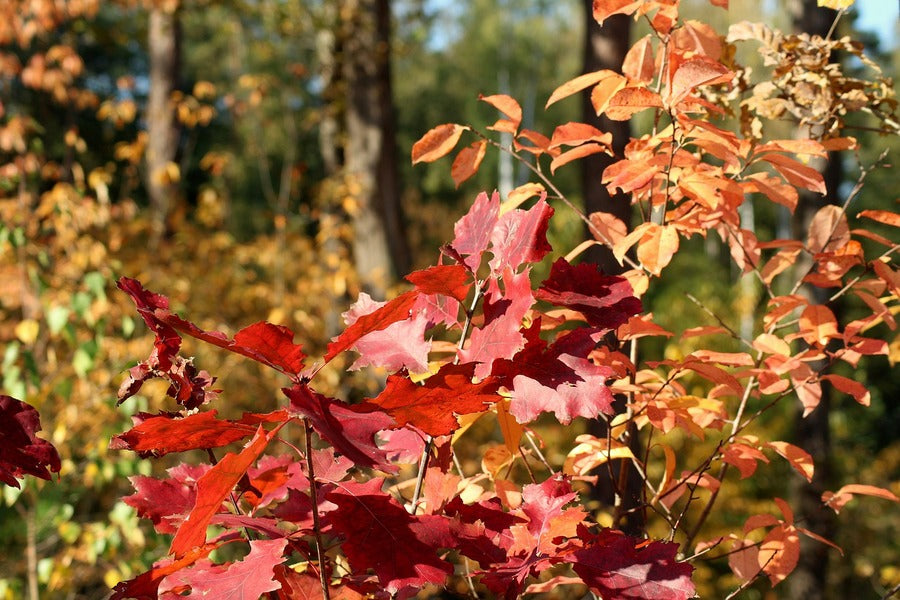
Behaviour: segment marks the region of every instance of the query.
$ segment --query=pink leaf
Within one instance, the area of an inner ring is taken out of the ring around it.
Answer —
[[[456,252],[465,257],[464,264],[474,272],[480,264],[482,255],[489,245],[492,233],[499,217],[499,210],[500,200],[499,195],[495,192],[489,197],[484,193],[479,194],[468,213],[454,224],[455,237],[451,245]]]
[[[491,233],[492,252],[494,256],[489,264],[493,273],[501,273],[506,267],[516,271],[523,263],[539,262],[552,249],[546,239],[546,233],[553,210],[542,197],[530,210],[516,209],[503,214]]]

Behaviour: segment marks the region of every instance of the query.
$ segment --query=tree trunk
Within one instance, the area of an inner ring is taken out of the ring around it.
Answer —
[[[148,26],[149,78],[149,92],[145,116],[148,136],[145,181],[150,202],[152,223],[151,244],[154,248],[166,233],[167,218],[172,208],[178,192],[177,182],[179,177],[175,160],[178,147],[179,135],[172,95],[176,88],[179,76],[181,33],[178,9],[157,4],[150,9]]]
[[[622,193],[611,195],[601,181],[601,175],[605,168],[622,157],[624,148],[630,137],[630,121],[614,121],[603,116],[598,118],[590,100],[590,89],[582,94],[583,121],[612,134],[615,158],[604,154],[595,154],[582,159],[582,189],[586,214],[600,211],[613,214],[630,227],[632,210],[629,197]],[[588,73],[603,69],[608,69],[620,72],[630,41],[631,17],[624,15],[615,15],[608,18],[601,27],[593,17],[592,0],[582,0],[586,27],[583,61],[583,72]],[[611,249],[604,246],[593,246],[585,255],[585,260],[599,264],[606,274],[619,274],[623,269],[612,255]]]
[[[828,487],[831,477],[831,441],[829,421],[831,408],[830,386],[824,385],[820,403],[813,413],[803,419],[799,406],[796,412],[794,422],[794,443],[811,454],[816,468],[811,483],[796,478],[792,480],[791,492],[796,519],[806,528],[827,539],[833,539],[836,528],[833,512],[822,505],[821,495]],[[827,572],[831,551],[827,546],[801,535],[801,550],[798,565],[786,582],[788,597],[799,600],[820,600],[828,597]],[[843,170],[839,155],[832,153],[828,159],[813,165],[823,173],[827,190],[825,197],[802,190],[793,221],[793,238],[804,239],[810,222],[818,210],[826,204],[839,204],[838,189],[843,177]],[[815,0],[796,0],[792,6],[794,31],[826,36],[836,16],[835,11],[819,8]],[[816,303],[824,302],[828,296],[819,288],[812,288],[806,291]],[[804,137],[816,132],[800,132]],[[797,268],[806,269],[801,263]]]
[[[623,194],[611,195],[601,181],[601,176],[606,167],[623,157],[624,148],[630,137],[629,121],[613,121],[603,116],[598,116],[590,100],[590,89],[582,94],[582,121],[612,134],[615,157],[598,153],[581,160],[582,190],[586,215],[596,212],[611,213],[631,228],[631,207],[629,195]],[[635,508],[641,504],[642,479],[629,461],[616,460],[596,471],[598,479],[591,496],[615,508],[615,517],[624,532],[638,536],[643,534],[645,522],[643,513]],[[630,43],[631,18],[625,15],[616,15],[606,19],[601,27],[593,17],[593,0],[582,0],[586,28],[583,58],[583,72],[588,73],[603,69],[620,71]],[[610,248],[603,246],[592,246],[583,257],[583,261],[597,263],[606,274],[618,274],[624,270],[614,257]],[[635,456],[642,456],[637,428],[632,423],[628,430],[628,441]],[[598,437],[606,437],[606,426],[601,420],[592,422],[591,433]],[[625,410],[625,396],[617,396],[614,406],[619,413]]]
[[[340,17],[343,21],[343,75],[346,86],[346,144],[344,150],[345,170],[356,201],[352,214],[354,234],[354,260],[364,289],[381,297],[398,273],[405,273],[411,262],[401,216],[399,175],[396,162],[395,121],[392,93],[390,58],[390,0],[344,0]]]

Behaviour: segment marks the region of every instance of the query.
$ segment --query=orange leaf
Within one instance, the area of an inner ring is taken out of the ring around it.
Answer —
[[[799,324],[799,332],[801,337],[810,344],[826,345],[831,337],[838,337],[838,327],[836,319],[832,311],[827,307],[823,305],[810,305],[805,308],[800,317]]]
[[[608,132],[604,132],[586,123],[574,122],[570,122],[559,126],[554,131],[550,141],[549,148],[556,148],[563,145],[576,146],[589,142],[597,142],[609,146],[612,142],[612,134]]]
[[[796,188],[785,183],[776,177],[763,173],[755,173],[748,176],[747,180],[751,182],[754,190],[766,196],[773,202],[777,203],[786,207],[793,213],[796,208],[799,197]]]
[[[880,279],[885,282],[891,291],[891,293],[900,298],[900,275],[888,265],[880,260],[875,260],[870,263],[873,269]]]
[[[790,443],[778,441],[774,441],[766,444],[790,463],[793,468],[811,482],[814,472],[814,464],[811,455],[802,449]]]
[[[673,32],[672,39],[679,50],[692,52],[696,55],[705,56],[714,61],[718,61],[722,53],[722,43],[718,35],[713,28],[706,24],[695,20],[686,20],[682,27]]]
[[[827,192],[824,180],[820,172],[813,168],[803,164],[797,160],[789,157],[778,154],[767,154],[762,159],[770,163],[784,178],[788,182],[797,187],[810,190],[824,195]]]
[[[649,108],[662,108],[662,100],[658,94],[644,87],[627,87],[620,90],[609,100],[608,107],[605,112],[606,116],[613,120],[628,120],[636,113]]]
[[[821,379],[829,381],[835,388],[844,393],[851,395],[861,405],[866,406],[870,406],[871,397],[869,392],[863,384],[848,378],[839,375],[830,374],[821,376]]]
[[[835,205],[826,205],[817,211],[810,223],[808,229],[808,246],[810,251],[814,253],[827,252],[833,252],[845,246],[850,240],[850,235],[846,217],[842,208]]]
[[[551,173],[555,173],[556,169],[572,161],[594,154],[604,152],[608,152],[609,147],[605,145],[597,143],[587,143],[562,153],[551,161],[550,167]]]
[[[671,260],[679,246],[679,235],[673,226],[662,226],[652,223],[643,234],[638,244],[637,256],[643,266],[653,275],[660,275],[661,271]]]
[[[863,210],[857,215],[860,217],[864,217],[889,225],[896,227],[900,227],[900,214],[893,212],[881,210]]]
[[[456,189],[462,183],[474,175],[477,171],[486,153],[487,142],[484,140],[480,140],[461,150],[456,157],[451,167],[451,176],[455,183]]]
[[[593,5],[593,16],[596,21],[602,25],[605,19],[615,14],[630,14],[634,12],[643,4],[643,0],[594,0]]]
[[[648,34],[642,38],[631,47],[625,56],[622,67],[622,71],[630,80],[645,83],[650,83],[653,79],[655,69],[653,48],[651,36]]]
[[[704,350],[696,350],[690,354],[706,362],[712,362],[729,366],[751,366],[755,363],[748,353],[733,353]]]
[[[675,72],[668,90],[667,98],[669,106],[675,106],[691,93],[699,85],[729,82],[734,74],[725,66],[717,62],[704,58],[696,58],[684,62]]]
[[[786,248],[779,251],[776,255],[769,259],[763,267],[760,274],[764,283],[770,284],[775,277],[786,270],[794,264],[801,251],[799,248]]]
[[[509,118],[499,120],[492,125],[488,129],[515,134],[522,120],[522,110],[518,102],[510,96],[503,94],[486,96],[480,95],[479,99],[491,105]]]
[[[510,454],[515,455],[519,449],[519,443],[523,432],[523,428],[509,412],[510,399],[506,398],[501,398],[495,405],[495,409],[499,426],[504,440],[505,445]]]
[[[517,207],[526,200],[536,196],[540,196],[546,192],[545,187],[539,183],[530,182],[522,185],[510,191],[506,200],[500,205],[500,215]]]
[[[743,582],[748,582],[757,576],[761,570],[758,561],[759,549],[752,541],[746,540],[735,540],[732,550],[728,556],[729,565],[736,577]]]
[[[784,580],[796,567],[799,557],[799,536],[794,526],[783,526],[773,528],[766,537],[760,547],[758,563],[762,569],[768,576],[773,586]]]
[[[735,443],[726,447],[723,452],[722,460],[726,463],[736,467],[740,472],[742,480],[753,475],[757,468],[757,461],[761,460],[767,463],[769,462],[768,458],[758,449],[739,443]]]
[[[813,156],[824,158],[828,156],[824,147],[820,142],[810,139],[785,139],[783,140],[774,140],[761,145],[754,150],[758,153],[771,151],[776,152],[789,152],[795,154]]]
[[[412,164],[423,162],[432,162],[448,154],[457,144],[463,131],[468,128],[452,123],[448,123],[436,127],[430,130],[412,146]]]
[[[727,334],[728,330],[723,327],[717,326],[701,326],[684,330],[681,336],[681,339],[687,339],[693,337],[708,335]]]
[[[562,84],[553,91],[544,108],[546,108],[558,101],[581,91],[602,81],[607,78],[614,76],[618,76],[618,74],[611,70],[606,69],[581,75]]]
[[[624,88],[628,82],[626,78],[617,74],[598,83],[591,92],[590,100],[596,114],[600,115],[604,113],[608,107],[610,99],[620,90]]]
[[[752,343],[754,349],[758,350],[765,353],[786,356],[791,356],[790,346],[781,338],[773,334],[763,333],[758,336]]]
[[[822,496],[822,501],[837,513],[851,500],[854,495],[866,495],[880,498],[895,502],[900,502],[900,498],[887,489],[869,485],[861,484],[849,484],[842,487],[836,492],[825,491]]]
[[[628,229],[626,224],[611,213],[601,212],[594,212],[589,215],[592,233],[596,239],[612,247],[625,238],[628,233]]]

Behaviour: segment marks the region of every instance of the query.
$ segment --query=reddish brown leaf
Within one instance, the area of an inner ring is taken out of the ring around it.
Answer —
[[[764,195],[774,202],[786,207],[793,213],[796,208],[799,197],[797,190],[792,186],[785,183],[776,177],[763,173],[755,173],[748,176],[746,179],[752,182],[754,190]]]
[[[627,225],[611,213],[603,212],[595,212],[588,215],[591,222],[591,234],[598,240],[610,247],[614,246],[619,242],[624,239],[628,232]]]
[[[865,217],[874,220],[878,222],[896,227],[900,227],[900,214],[893,212],[881,210],[863,210],[857,215],[860,217]]]
[[[412,146],[412,164],[423,162],[432,162],[441,158],[451,152],[458,142],[462,133],[468,128],[452,123],[448,123],[436,127],[430,130]]]
[[[239,454],[228,453],[211,469],[198,480],[196,502],[188,517],[179,529],[172,542],[170,552],[177,558],[183,558],[193,549],[204,544],[206,540],[206,530],[212,518],[221,508],[223,501],[268,445],[269,438],[261,426],[252,440],[251,440]]]
[[[0,480],[7,485],[20,488],[17,479],[29,475],[49,480],[52,472],[59,472],[61,467],[60,457],[51,443],[36,436],[37,432],[41,430],[40,417],[37,411],[30,405],[6,395],[0,395]]]
[[[420,385],[414,383],[406,376],[395,375],[389,376],[385,390],[376,397],[352,408],[358,412],[368,412],[374,406],[394,417],[397,426],[411,424],[430,435],[437,436],[450,434],[460,426],[455,415],[483,412],[498,399],[496,393],[499,387],[499,382],[490,377],[473,384],[475,363],[459,365],[447,364]]]
[[[741,479],[745,479],[753,475],[757,467],[758,461],[769,462],[768,458],[760,451],[754,447],[739,443],[734,443],[725,447],[722,458],[724,462],[736,467],[741,472]]]
[[[779,526],[774,528],[768,533],[759,549],[758,562],[761,568],[765,572],[773,586],[781,582],[795,569],[799,559],[800,547],[798,531],[792,526]]]
[[[716,31],[708,24],[689,19],[685,21],[682,27],[675,30],[672,34],[672,39],[677,49],[704,56],[714,61],[718,61],[722,53],[722,42]]]
[[[451,176],[457,188],[465,181],[472,177],[478,170],[486,152],[487,143],[484,139],[473,143],[460,151],[454,160],[451,167]]]

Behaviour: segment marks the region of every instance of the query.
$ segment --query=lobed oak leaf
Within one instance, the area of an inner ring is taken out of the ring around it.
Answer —
[[[412,165],[421,162],[433,162],[441,158],[454,149],[464,131],[469,128],[451,123],[436,126],[427,132],[413,145],[411,153]]]
[[[631,287],[627,280],[621,277],[604,275],[597,266],[591,263],[583,263],[573,266],[561,258],[552,264],[550,275],[535,292],[535,298],[560,306],[579,311],[592,327],[612,329],[624,324],[630,316],[639,313],[642,309],[641,301],[634,297]]]
[[[493,273],[501,273],[507,268],[516,271],[522,264],[539,262],[552,249],[545,237],[553,210],[542,196],[534,206],[527,210],[517,209],[506,212],[499,218],[490,235],[492,258],[489,264]]]
[[[474,384],[475,363],[447,364],[419,386],[403,375],[390,375],[384,390],[376,397],[352,407],[354,411],[363,413],[376,409],[388,414],[396,421],[395,427],[410,424],[432,436],[448,435],[460,426],[455,415],[484,412],[497,398],[496,393],[500,385],[499,380],[489,377]]]
[[[614,375],[614,371],[609,367],[595,365],[592,361],[574,356],[563,354],[557,358],[563,372],[567,371],[575,376],[575,381],[563,381],[558,383],[546,379],[559,377],[559,373],[550,372],[538,379],[525,375],[515,375],[512,383],[510,412],[519,423],[525,424],[533,421],[543,412],[553,413],[560,423],[567,425],[576,417],[580,416],[589,419],[595,419],[601,414],[612,414],[613,395],[606,383],[608,378]]]
[[[38,411],[31,405],[6,395],[0,395],[0,480],[7,485],[19,488],[18,479],[28,475],[47,480],[51,479],[51,472],[59,473],[61,467],[60,457],[55,447],[49,442],[37,437],[36,433],[41,430],[40,417]]]
[[[175,534],[196,501],[196,481],[212,467],[208,465],[192,465],[182,464],[167,470],[169,477],[161,479],[145,476],[134,476],[129,478],[136,493],[121,498],[124,503],[135,508],[139,517],[150,519],[156,531],[165,534]]]
[[[160,582],[159,593],[163,594],[186,586],[190,588],[190,596],[214,598],[221,600],[243,600],[260,598],[267,593],[281,588],[281,583],[275,579],[275,567],[284,561],[283,553],[287,543],[286,539],[274,540],[249,540],[250,551],[242,560],[225,565],[217,565],[204,561],[199,561],[189,568],[180,570],[166,577]]]
[[[368,366],[376,366],[384,368],[389,372],[396,372],[402,369],[415,373],[424,373],[428,371],[428,355],[431,349],[431,340],[425,338],[425,331],[429,324],[426,316],[420,313],[412,318],[396,322],[381,330],[368,333],[357,340],[353,347],[361,356],[347,369],[353,371]]]
[[[194,549],[181,558],[175,559],[166,559],[155,564],[147,571],[132,579],[118,583],[114,588],[109,600],[123,600],[127,599],[152,600],[159,597],[159,587],[163,580],[169,575],[185,568],[204,558],[221,545],[220,543],[210,543]]]
[[[309,419],[312,426],[320,436],[331,444],[335,450],[358,466],[378,468],[386,472],[396,472],[397,468],[390,464],[384,451],[378,448],[375,442],[375,435],[380,431],[395,426],[393,418],[381,411],[358,412],[350,405],[336,399],[329,398],[312,390],[308,386],[297,384],[290,388],[283,388],[282,392],[290,399],[290,408],[293,413]]]
[[[695,596],[696,592],[691,579],[693,568],[690,564],[677,561],[678,544],[668,542],[635,540],[615,531],[607,529],[591,539],[585,541],[585,547],[574,552],[565,559],[572,564],[573,569],[592,590],[605,598],[614,598],[624,600],[686,600]]]
[[[385,329],[392,324],[409,318],[410,312],[418,297],[418,292],[414,290],[400,295],[370,313],[360,316],[346,329],[329,343],[323,361],[327,363],[340,353],[352,347],[360,338],[369,333]]]
[[[490,243],[492,233],[499,217],[500,205],[500,195],[495,191],[490,197],[482,191],[478,196],[466,215],[456,222],[454,226],[454,240],[450,245],[458,253],[464,257],[463,262],[471,271],[476,271],[481,262],[482,255]]]
[[[451,176],[457,189],[465,181],[472,177],[478,170],[486,154],[487,143],[484,139],[473,143],[460,151],[454,160],[451,167]]]
[[[247,471],[265,449],[270,439],[261,425],[255,436],[238,454],[228,453],[214,466],[197,480],[197,492],[195,505],[173,539],[170,551],[177,558],[182,558],[195,548],[203,545],[206,541],[206,530],[212,518],[220,510],[224,500],[238,482],[245,476]]]
[[[470,276],[462,265],[439,265],[412,272],[404,278],[414,284],[420,293],[430,295],[444,295],[449,296],[461,302],[465,300],[471,287]]]
[[[383,479],[373,479],[364,483],[344,482],[327,494],[326,499],[338,506],[336,510],[326,513],[325,520],[335,533],[343,538],[342,548],[354,573],[362,573],[372,568],[384,589],[393,594],[408,587],[421,587],[429,583],[442,584],[452,571],[452,566],[437,555],[438,548],[454,548],[454,540],[445,517],[434,515],[413,516],[389,495],[382,492]]]

